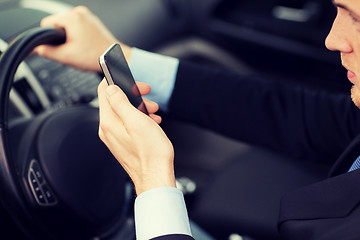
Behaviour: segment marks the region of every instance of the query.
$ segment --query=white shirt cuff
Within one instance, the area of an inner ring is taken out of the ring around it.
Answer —
[[[133,75],[133,76],[136,81],[148,83],[152,89],[150,94],[145,97],[157,103],[158,103],[161,110],[166,112],[168,109],[168,103],[173,91],[177,72],[179,63],[179,60],[175,58],[162,55],[145,51],[137,48],[132,48],[131,60],[129,66]]]
[[[172,187],[161,187],[152,189],[142,193],[135,199],[135,224],[137,240],[145,240],[169,234],[180,234],[191,235],[191,233],[189,221],[183,194],[179,189]]]

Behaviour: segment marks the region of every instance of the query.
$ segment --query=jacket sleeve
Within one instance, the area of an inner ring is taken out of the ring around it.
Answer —
[[[349,95],[332,93],[325,91],[312,90],[257,76],[244,76],[223,70],[210,68],[184,62],[180,62],[174,89],[170,102],[169,116],[180,120],[187,121],[212,130],[226,136],[260,146],[276,150],[297,158],[319,159],[326,161],[334,161],[346,146],[360,131],[360,116],[359,111],[353,104]]]

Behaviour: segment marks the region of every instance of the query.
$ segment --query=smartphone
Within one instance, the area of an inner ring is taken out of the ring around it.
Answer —
[[[139,110],[144,113],[148,115],[148,112],[133,77],[122,50],[119,44],[112,44],[109,49],[105,51],[103,55],[100,56],[99,61],[100,65],[105,77],[108,84],[114,84],[120,87],[127,96],[131,104]]]

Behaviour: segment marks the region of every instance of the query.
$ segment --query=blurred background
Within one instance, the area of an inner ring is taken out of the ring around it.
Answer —
[[[296,81],[313,86],[321,86],[335,91],[347,89],[348,85],[341,79],[344,75],[339,72],[339,60],[337,54],[327,51],[324,46],[324,41],[336,12],[330,0],[208,0],[204,1],[182,0],[154,0],[150,1],[138,0],[106,0],[102,1],[88,0],[66,0],[58,1],[71,6],[84,5],[90,8],[120,40],[130,45],[148,50],[160,52],[195,61],[219,65],[230,68],[236,71],[247,70],[274,75],[278,79],[285,79],[289,81]],[[35,0],[11,1],[2,0],[3,7],[8,3],[19,3],[27,7],[42,8],[53,12],[62,11],[61,6],[46,6],[46,2],[55,2],[50,0],[37,1]]]

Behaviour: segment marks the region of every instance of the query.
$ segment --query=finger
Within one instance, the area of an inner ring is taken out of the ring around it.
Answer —
[[[51,59],[57,61],[61,62],[64,64],[70,64],[72,59],[70,58],[71,54],[68,53],[67,48],[65,45],[54,46],[48,45],[41,45],[43,46],[39,46],[33,51],[36,51],[40,56]]]
[[[48,58],[51,57],[55,59],[56,60],[61,59],[61,58],[64,53],[64,52],[60,46],[42,45],[35,48],[34,51],[40,55],[40,56]],[[52,15],[46,17],[41,20],[40,25],[42,27],[64,27],[64,23],[59,19],[67,19],[63,16],[67,13],[61,13]]]
[[[46,17],[41,20],[40,25],[42,27],[47,27],[54,26],[55,22],[55,19],[58,17],[55,15],[51,15],[47,17]]]
[[[149,114],[151,114],[156,112],[160,109],[159,108],[158,104],[145,98],[143,98],[143,100],[145,104],[147,110]]]
[[[135,108],[129,101],[126,95],[125,94],[118,86],[114,85],[111,85],[106,88],[107,99],[111,105],[112,109],[118,116],[124,124],[125,125],[131,126],[135,124],[142,118],[145,116],[145,115]]]
[[[72,19],[80,14],[79,13],[85,12],[87,9],[86,7],[82,6],[78,6],[66,11],[62,12],[48,16],[42,19],[40,23],[40,26],[43,27],[51,27],[49,26],[58,27],[62,27],[68,24],[65,24],[70,21],[70,22],[74,20]]]
[[[33,50],[41,56],[47,58],[51,57],[52,55],[55,58],[59,58],[59,54],[62,54],[62,51],[59,51],[59,46],[42,45],[37,47]]]
[[[67,11],[51,15],[46,17],[41,20],[40,25],[40,26],[45,27],[53,26],[54,27],[63,27],[67,25],[67,23],[71,23],[73,21],[77,21],[75,20],[81,18],[85,15],[87,15],[91,13],[90,11],[87,7],[83,6],[77,6]]]
[[[150,93],[151,89],[150,85],[146,83],[140,82],[136,82],[136,84],[138,88],[141,95],[146,95]]]
[[[110,116],[111,116],[112,109],[110,105],[107,100],[106,93],[106,83],[104,83],[104,80],[99,84],[98,89],[98,99],[99,107],[100,123],[101,126],[103,121],[104,120]]]
[[[98,94],[101,93],[103,93],[106,89],[107,85],[108,86],[107,82],[105,78],[104,77],[100,83],[99,82],[98,89]]]
[[[59,19],[67,19],[65,18],[64,18],[68,12],[62,12],[64,13],[60,13],[52,15],[46,17],[41,20],[40,25],[42,27],[58,27],[63,26],[62,22],[64,21],[59,21]]]
[[[103,130],[102,131],[104,135],[108,135],[110,134],[115,130],[119,131],[119,136],[122,135],[126,134],[126,130],[124,129],[123,128],[123,124],[121,120],[113,110],[109,102],[108,101],[106,92],[107,84],[104,79],[99,85],[98,88],[99,113],[100,119],[99,128]]]
[[[160,124],[162,120],[163,119],[159,116],[154,114],[149,114],[150,118],[154,120],[157,124]]]
[[[103,79],[98,86],[98,100],[99,104],[100,116],[105,116],[112,112],[112,109],[110,103],[109,103],[107,98],[106,89],[108,85],[105,79]],[[103,113],[105,114],[102,114]]]
[[[100,104],[105,106],[107,104],[104,104],[106,99],[106,89],[108,85],[105,78],[103,78],[101,82],[99,84],[97,90],[98,94],[99,104],[100,106]]]

